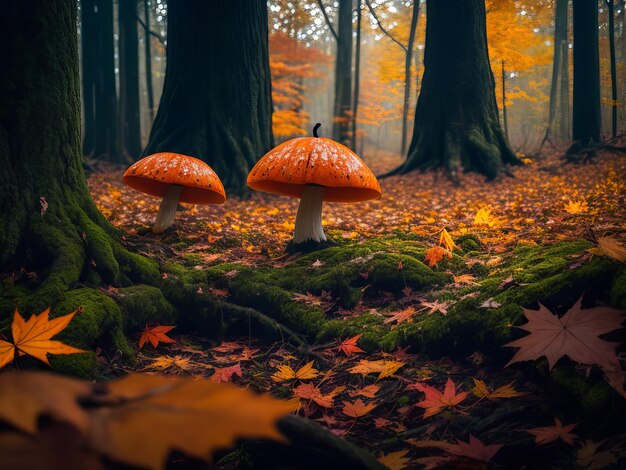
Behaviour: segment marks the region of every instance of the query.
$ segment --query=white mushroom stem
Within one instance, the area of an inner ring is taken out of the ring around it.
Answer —
[[[178,202],[184,187],[179,185],[172,185],[167,190],[161,203],[159,211],[152,229],[153,233],[162,233],[173,224],[175,218]]]
[[[326,241],[327,239],[322,226],[322,211],[324,188],[320,186],[310,185],[306,185],[300,200],[296,218],[293,242],[297,244],[310,240],[317,242]]]

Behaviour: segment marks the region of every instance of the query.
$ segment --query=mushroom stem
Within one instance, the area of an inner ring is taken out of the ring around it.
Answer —
[[[159,211],[152,229],[153,233],[157,234],[163,232],[173,224],[175,217],[179,198],[184,188],[180,185],[172,185],[167,190],[162,200]]]
[[[327,239],[322,226],[322,211],[324,187],[315,185],[305,185],[303,193],[301,197],[297,213],[296,218],[293,242],[297,244],[310,240],[317,242],[326,241]]]

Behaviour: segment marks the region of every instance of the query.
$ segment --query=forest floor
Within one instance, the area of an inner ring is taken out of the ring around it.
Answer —
[[[517,349],[502,347],[506,341],[525,336],[511,326],[525,323],[522,307],[537,309],[540,300],[560,315],[578,308],[572,304],[589,291],[585,307],[625,307],[624,250],[616,242],[626,237],[626,159],[618,155],[603,153],[590,165],[565,165],[555,152],[528,159],[509,176],[488,184],[478,175],[466,174],[457,187],[442,174],[417,173],[381,180],[382,198],[359,204],[325,204],[323,218],[324,229],[340,245],[318,254],[284,254],[294,227],[297,200],[256,193],[244,201],[231,196],[223,206],[191,206],[179,211],[175,228],[158,237],[148,232],[161,200],[128,189],[121,183],[121,170],[106,168],[91,175],[88,185],[101,211],[136,244],[137,237],[147,241],[140,250],[162,263],[164,277],[176,275],[171,263],[209,274],[209,281],[197,287],[197,294],[233,302],[244,285],[231,280],[266,273],[273,280],[279,270],[320,279],[319,285],[282,280],[289,302],[320,312],[328,321],[304,343],[284,340],[265,342],[252,328],[249,334],[211,342],[190,331],[168,331],[174,342],[138,347],[139,333],[134,338],[138,361],[132,365],[104,355],[99,359],[108,376],[132,371],[211,377],[291,400],[300,414],[320,422],[335,434],[366,448],[390,468],[482,467],[489,462],[512,468],[602,468],[626,463],[626,428],[618,413],[624,412],[623,383],[601,368],[563,358],[549,373],[547,361],[520,362],[505,367]],[[341,292],[323,289],[325,276],[350,263],[358,265],[350,285],[359,295],[347,301]],[[367,162],[377,175],[401,162],[398,156],[381,152]],[[392,262],[393,286],[377,278],[377,258]],[[411,269],[431,270],[433,282],[416,280]],[[437,332],[419,344],[411,342],[433,325]],[[441,235],[444,228],[458,247]],[[503,334],[486,330],[501,327]],[[348,258],[337,258],[342,249]]]

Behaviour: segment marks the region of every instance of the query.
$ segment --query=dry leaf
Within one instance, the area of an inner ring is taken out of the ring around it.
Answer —
[[[363,416],[367,414],[377,407],[376,403],[365,404],[361,399],[357,399],[354,403],[352,403],[345,401],[343,403],[342,413],[346,415],[355,419]]]
[[[311,361],[296,371],[293,370],[290,366],[285,364],[278,366],[278,371],[271,376],[272,380],[277,382],[293,380],[297,379],[302,380],[312,379],[316,377],[319,372],[313,366],[314,361]]]
[[[168,332],[175,328],[175,326],[164,326],[160,325],[150,328],[148,328],[147,324],[142,332],[139,341],[139,347],[142,348],[146,342],[150,342],[155,349],[159,343],[172,343],[175,341],[167,335]]]
[[[361,353],[366,352],[357,346],[357,341],[363,334],[358,334],[355,336],[345,340],[339,344],[338,349],[337,347],[338,352],[342,352],[348,357],[354,353]]]
[[[456,393],[456,386],[452,380],[448,377],[443,393],[431,386],[417,382],[407,387],[407,389],[415,389],[425,393],[425,399],[415,404],[419,407],[424,408],[424,413],[423,418],[427,418],[437,414],[447,409],[450,409],[457,405],[467,398],[467,392]]]
[[[491,400],[499,398],[513,398],[527,395],[527,393],[521,392],[514,389],[513,384],[514,382],[498,387],[493,391],[489,391],[488,387],[483,381],[473,378],[475,385],[471,392],[478,398],[485,398]]]
[[[574,439],[579,437],[571,432],[576,426],[576,424],[571,424],[563,426],[560,420],[555,417],[555,426],[540,427],[524,430],[533,435],[535,443],[539,445],[545,445],[560,439],[564,442],[570,445],[574,445]]]

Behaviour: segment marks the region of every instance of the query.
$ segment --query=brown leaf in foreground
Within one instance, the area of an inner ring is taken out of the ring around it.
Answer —
[[[132,375],[111,382],[97,392],[90,383],[37,372],[11,372],[0,376],[0,420],[32,434],[38,434],[38,418],[43,415],[50,416],[54,421],[69,423],[79,430],[87,448],[99,452],[114,461],[151,470],[164,468],[168,455],[175,449],[189,456],[209,460],[214,449],[229,447],[239,438],[265,438],[284,440],[275,425],[276,420],[290,412],[293,405],[226,384],[217,384],[207,380],[195,380],[191,378],[172,378],[160,376]],[[1,447],[7,442],[0,440],[0,453],[7,451]],[[80,403],[89,403],[85,408]]]
[[[581,309],[581,298],[576,303],[563,317],[559,318],[541,304],[539,311],[524,309],[524,313],[529,322],[517,328],[529,331],[529,335],[509,343],[504,346],[520,348],[506,366],[516,362],[531,360],[546,356],[550,370],[562,356],[566,355],[576,362],[590,365],[595,364],[607,370],[621,369],[620,364],[615,352],[617,344],[603,340],[599,336],[620,328],[625,317],[624,313],[613,309],[602,307],[587,309]]]

